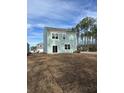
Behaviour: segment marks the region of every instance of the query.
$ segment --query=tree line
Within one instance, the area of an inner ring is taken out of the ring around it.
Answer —
[[[76,26],[72,28],[72,31],[76,31],[77,35],[77,41],[78,49],[80,49],[81,51],[81,49],[86,51],[90,51],[91,50],[96,51],[97,47],[97,22],[96,18],[90,17],[86,17],[82,19]],[[79,38],[81,38],[82,42],[82,44],[79,43]]]

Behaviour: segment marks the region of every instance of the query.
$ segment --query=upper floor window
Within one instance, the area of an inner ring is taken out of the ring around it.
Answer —
[[[58,34],[56,33],[52,33],[52,39],[58,39]]]
[[[64,33],[63,35],[62,33],[63,39],[65,39],[66,35]]]

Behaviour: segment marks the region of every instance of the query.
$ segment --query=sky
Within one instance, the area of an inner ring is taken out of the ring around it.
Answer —
[[[97,14],[97,1],[95,0],[28,0],[27,3],[27,40],[31,47],[32,46],[43,42],[43,35],[44,27],[48,27],[65,28],[71,28],[75,26],[76,24],[80,22],[80,20],[87,16],[93,17],[96,18]]]

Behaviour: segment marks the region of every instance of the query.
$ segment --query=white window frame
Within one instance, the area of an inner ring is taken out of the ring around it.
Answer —
[[[65,44],[65,50],[70,50],[71,49],[71,45],[69,44]]]
[[[65,41],[66,37],[66,34],[64,33],[63,32],[62,37]]]
[[[52,32],[51,35],[52,39],[58,39],[59,35],[60,34],[56,33]]]

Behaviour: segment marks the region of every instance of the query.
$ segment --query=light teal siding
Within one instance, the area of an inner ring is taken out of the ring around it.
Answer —
[[[75,32],[64,30],[66,31],[62,30],[62,31],[58,29],[58,32],[57,30],[55,31],[51,30],[47,31],[47,36],[46,34],[47,40],[46,42],[44,39],[45,44],[44,48],[46,45],[47,53],[53,53],[53,46],[55,46],[56,45],[58,49],[57,53],[72,53],[77,49],[77,45],[76,34]],[[52,33],[58,33],[58,39],[52,39]],[[65,49],[65,44],[70,44],[70,49]],[[65,39],[63,39],[63,34],[65,34]]]
[[[47,31],[48,30],[44,29],[43,38],[43,52],[47,53]]]

